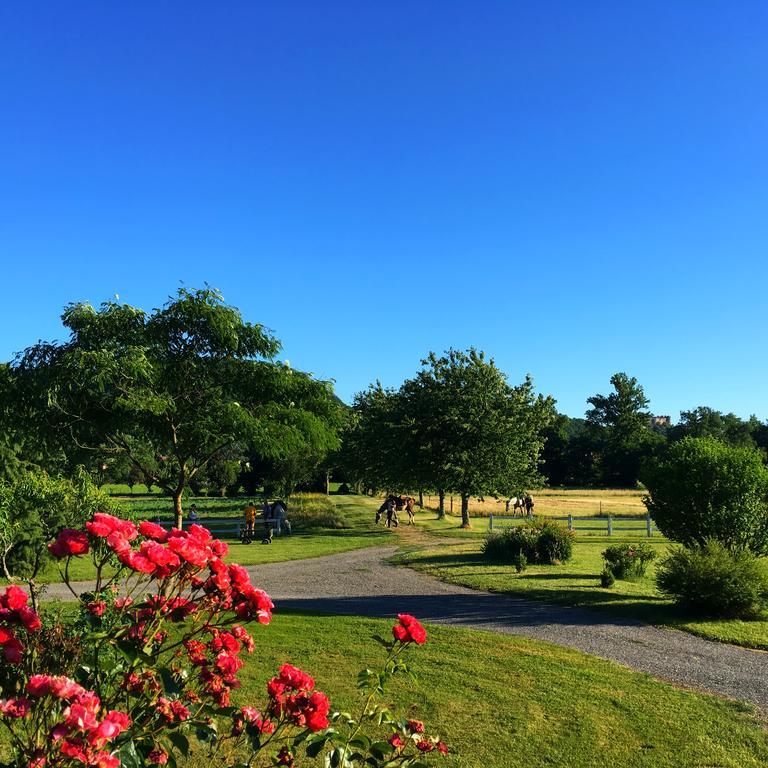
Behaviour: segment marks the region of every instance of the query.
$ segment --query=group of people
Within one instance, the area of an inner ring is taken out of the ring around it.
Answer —
[[[405,509],[408,516],[408,524],[415,524],[415,515],[414,511],[415,503],[415,498],[409,496],[389,494],[376,513],[375,522],[378,525],[382,518],[385,517],[387,527],[398,527],[399,521],[397,513]]]
[[[264,527],[264,537],[261,544],[271,544],[275,529],[279,532],[284,532],[290,535],[292,531],[291,524],[287,517],[287,506],[280,498],[271,504],[265,499],[262,506],[262,519]],[[244,509],[245,525],[242,531],[241,542],[247,544],[251,543],[255,537],[255,530],[258,511],[253,501],[249,501]]]

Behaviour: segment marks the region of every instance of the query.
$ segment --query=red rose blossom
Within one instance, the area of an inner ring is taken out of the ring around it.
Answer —
[[[419,621],[411,615],[407,614],[398,614],[398,619],[399,623],[393,627],[392,631],[395,639],[402,643],[406,643],[413,642],[422,646],[426,641],[426,631]]]

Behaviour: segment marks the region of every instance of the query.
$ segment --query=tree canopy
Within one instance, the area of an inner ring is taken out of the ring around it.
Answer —
[[[199,290],[182,289],[162,307],[149,313],[125,304],[106,302],[97,309],[86,303],[70,304],[61,318],[71,337],[65,342],[42,342],[26,350],[13,362],[11,379],[17,412],[51,450],[56,447],[68,454],[70,462],[91,464],[97,456],[125,455],[146,480],[159,486],[173,497],[177,519],[181,521],[181,498],[190,481],[235,444],[246,446],[261,456],[282,457],[308,449],[324,452],[338,446],[339,405],[329,384],[273,361],[281,345],[264,327],[245,322],[237,309],[226,304],[218,291],[207,287]]]
[[[397,489],[414,488],[456,493],[462,497],[463,524],[469,525],[467,500],[473,496],[508,496],[524,488],[534,487],[542,481],[537,467],[543,442],[542,431],[553,415],[553,400],[534,394],[532,381],[528,377],[520,386],[511,386],[493,361],[475,349],[464,351],[450,350],[441,356],[431,353],[422,363],[422,369],[395,392],[377,385],[358,395],[352,409],[351,423],[345,434],[345,468],[350,476],[375,488]]]

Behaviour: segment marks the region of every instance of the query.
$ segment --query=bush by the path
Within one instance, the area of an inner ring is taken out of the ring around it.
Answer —
[[[617,545],[609,547],[602,553],[606,564],[606,568],[615,579],[626,580],[644,576],[649,563],[656,558],[656,551],[645,543]]]
[[[648,493],[644,501],[659,530],[667,537],[688,546],[705,544],[708,539],[716,539],[731,547],[748,548],[758,554],[768,555],[768,472],[761,453],[757,449],[730,446],[711,438],[687,438],[671,446],[666,458],[647,467],[643,477]]]
[[[716,618],[756,619],[768,608],[768,561],[747,550],[732,550],[716,540],[710,540],[702,546],[678,547],[661,563],[657,576],[657,582],[660,590],[676,599],[695,614]]]
[[[488,559],[523,566],[527,563],[536,564],[553,564],[565,562],[572,556],[574,534],[566,528],[554,521],[539,518],[525,521],[519,526],[506,528],[500,532],[489,533],[483,544],[483,553]]]

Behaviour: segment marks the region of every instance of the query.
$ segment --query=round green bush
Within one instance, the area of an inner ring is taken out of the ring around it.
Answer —
[[[746,549],[730,549],[717,540],[709,540],[703,546],[678,547],[661,563],[657,572],[657,585],[662,592],[673,597],[692,612],[703,617],[753,619],[760,617],[768,607],[768,562]]]
[[[649,545],[642,543],[627,545],[618,545],[607,548],[602,554],[606,564],[606,569],[611,572],[615,579],[628,580],[644,576],[648,565],[656,557],[656,553]]]
[[[757,449],[730,446],[711,438],[686,438],[671,446],[665,459],[651,463],[644,469],[643,480],[649,492],[644,501],[659,530],[667,537],[687,546],[704,544],[708,539],[716,539],[732,548],[747,548],[760,555],[768,555],[768,472],[761,453]]]

